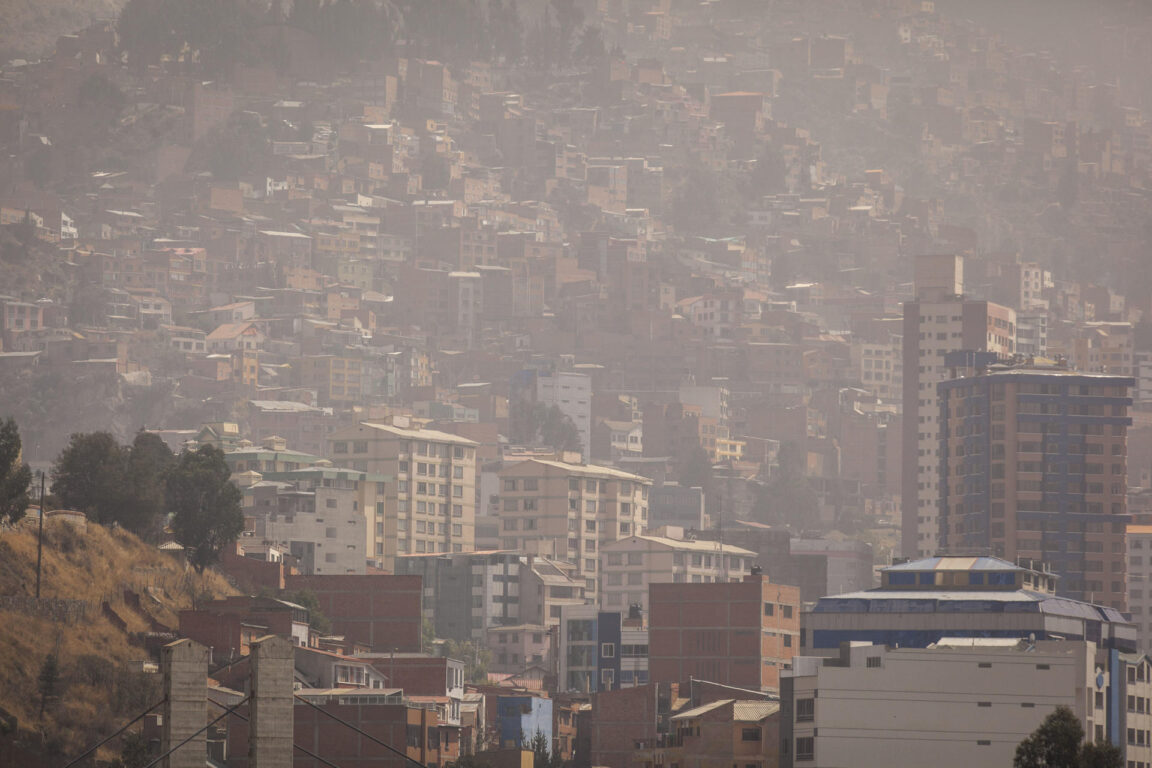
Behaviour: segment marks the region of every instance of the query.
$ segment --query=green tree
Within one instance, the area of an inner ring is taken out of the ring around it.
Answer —
[[[314,630],[322,635],[328,635],[331,631],[331,621],[320,609],[319,601],[315,593],[307,589],[303,589],[293,592],[285,593],[283,599],[305,607],[309,613],[309,626]]]
[[[258,115],[244,112],[236,112],[224,123],[205,136],[194,148],[188,162],[189,167],[199,170],[208,170],[217,180],[236,180],[250,173],[259,173],[266,167],[271,155],[271,147],[265,127]]]
[[[758,490],[755,507],[756,516],[763,522],[789,524],[797,528],[811,527],[818,520],[819,500],[807,478],[805,470],[806,456],[803,447],[791,442],[785,442],[781,447],[777,458],[778,471],[773,479]]]
[[[529,740],[525,734],[521,733],[521,741],[524,748],[533,752],[533,768],[561,768],[563,761],[559,753],[552,750],[548,736],[537,730]]]
[[[199,574],[217,561],[224,547],[235,541],[243,530],[244,521],[240,506],[241,494],[238,488],[229,481],[230,473],[222,451],[212,446],[203,446],[195,451],[185,451],[169,473],[166,482],[166,499],[168,508],[173,514],[171,527],[177,541],[188,550],[190,561]]]
[[[578,428],[556,405],[549,407],[537,401],[521,400],[515,404],[510,421],[510,437],[514,442],[524,444],[542,444],[557,450],[577,451],[582,449]]]
[[[436,640],[435,635],[435,628],[433,622],[425,617],[421,623],[421,651],[424,653],[430,653]]]
[[[40,695],[40,710],[39,715],[42,720],[47,708],[59,699],[61,686],[61,677],[58,659],[55,653],[47,655],[40,668],[37,679],[38,683],[38,691]]]
[[[1080,760],[1080,768],[1124,768],[1124,754],[1118,747],[1108,742],[1099,742],[1097,743],[1085,743],[1081,749]]]
[[[126,453],[109,432],[94,432],[73,434],[68,445],[56,459],[52,472],[52,492],[64,507],[83,512],[98,523],[106,525],[118,520],[127,496],[126,487]]]
[[[557,450],[572,451],[579,451],[582,447],[579,432],[572,419],[563,413],[558,406],[554,405],[545,410],[543,420],[539,428],[540,437],[543,443]]]
[[[15,420],[10,417],[0,424],[0,523],[16,523],[23,517],[29,503],[28,489],[31,483],[32,475],[29,466],[21,461],[22,453],[22,444]]]
[[[155,539],[159,535],[165,510],[165,484],[168,473],[176,462],[176,458],[167,445],[158,435],[140,429],[127,453],[125,480],[128,493],[120,519],[121,523],[146,539]]]
[[[148,742],[141,732],[130,732],[123,737],[120,760],[124,768],[144,768],[149,764],[151,757],[149,753]]]
[[[487,649],[478,647],[471,641],[464,641],[450,640],[446,643],[445,650],[447,657],[465,662],[465,677],[469,682],[478,683],[487,681],[487,667],[490,662],[491,655]]]
[[[1080,764],[1081,746],[1084,736],[1083,730],[1076,716],[1068,707],[1060,706],[1047,716],[1040,726],[1018,745],[1013,762],[1013,768],[1078,768]]]

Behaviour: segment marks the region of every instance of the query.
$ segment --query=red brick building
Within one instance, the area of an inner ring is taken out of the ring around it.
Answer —
[[[343,768],[405,768],[412,764],[328,716],[334,715],[406,754],[408,758],[426,766],[441,766],[447,761],[458,757],[458,736],[451,736],[451,744],[445,745],[445,730],[438,721],[435,711],[396,703],[374,703],[382,697],[380,692],[350,690],[323,694],[307,693],[305,697],[322,708],[323,712],[299,701],[293,709],[293,740],[295,744]],[[248,768],[249,723],[238,718],[228,718],[228,764],[234,768]],[[325,764],[296,751],[292,768],[320,768]],[[251,716],[246,705],[238,710],[245,717]]]
[[[670,713],[673,703],[679,697],[679,686],[675,684],[650,684],[592,694],[591,712],[587,721],[581,720],[577,740],[578,744],[587,738],[589,748],[583,754],[577,746],[576,766],[607,766],[611,768],[630,768],[638,743],[654,743],[659,735],[658,722]]]
[[[214,663],[226,663],[249,653],[249,646],[252,641],[266,635],[280,635],[291,638],[296,645],[307,645],[310,637],[307,610],[286,602],[271,598],[240,596],[233,596],[203,604],[197,609],[182,610],[179,615],[179,632],[182,637],[188,638],[211,648]]]
[[[418,652],[420,647],[422,579],[418,576],[400,576],[384,574],[361,575],[292,575],[285,578],[288,591],[309,590],[317,597],[319,610],[331,620],[332,632],[365,644],[380,652]]]
[[[765,575],[753,573],[740,582],[690,584],[650,584],[650,680],[655,683],[685,682],[692,678],[755,690],[779,688],[779,670],[790,663],[794,652],[799,646],[799,588],[771,583]]]

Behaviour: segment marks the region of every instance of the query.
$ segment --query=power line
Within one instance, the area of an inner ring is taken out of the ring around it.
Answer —
[[[64,768],[70,768],[111,740],[121,734],[138,721],[164,703],[167,699],[163,699],[142,712],[115,732],[97,743],[65,765]]]
[[[425,768],[424,765],[410,757],[404,752],[400,751],[383,741],[375,737],[349,722],[339,717],[301,696],[294,694],[295,698],[301,701],[332,719],[355,731],[366,738],[394,753],[418,768]]]
[[[242,700],[238,702],[216,718],[197,731],[186,738],[179,744],[162,754],[145,765],[144,768],[151,768],[204,732],[213,725],[229,715],[236,709],[248,701],[251,696],[245,696]]]
[[[314,753],[294,742],[293,747],[308,756],[319,761],[330,768],[341,768],[338,765]],[[237,711],[232,711],[229,713],[245,722],[249,722],[249,718],[241,714]],[[209,702],[225,710],[226,706],[210,698]]]

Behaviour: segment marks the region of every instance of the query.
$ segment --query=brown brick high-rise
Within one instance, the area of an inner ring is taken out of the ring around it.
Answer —
[[[650,681],[655,682],[683,682],[692,678],[752,689],[778,689],[780,669],[790,663],[794,652],[799,646],[799,588],[771,583],[766,576],[754,573],[740,582],[693,584],[650,584],[649,650]]]

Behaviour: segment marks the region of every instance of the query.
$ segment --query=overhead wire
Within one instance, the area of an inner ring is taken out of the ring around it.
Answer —
[[[232,706],[228,707],[221,715],[201,729],[200,729],[184,740],[157,758],[148,763],[144,768],[151,768],[159,762],[195,738],[208,729],[209,729],[229,715],[233,714],[233,710],[239,707],[251,698],[246,696]]]
[[[71,768],[105,744],[121,734],[138,721],[164,703],[167,699],[161,699],[160,701],[145,710],[107,737],[98,742],[83,753],[66,764],[63,768]]]
[[[381,746],[402,758],[417,768],[425,768],[424,765],[410,757],[407,753],[397,749],[383,741],[345,720],[301,696],[294,694],[294,697],[320,712],[330,718],[358,733],[373,742]]]
[[[297,743],[293,742],[293,747],[308,756],[319,761],[330,768],[341,768],[338,765],[310,751]],[[237,711],[232,711],[231,714],[245,722],[249,722],[249,718]],[[220,708],[226,708],[225,705],[218,702],[210,698],[210,702]]]

